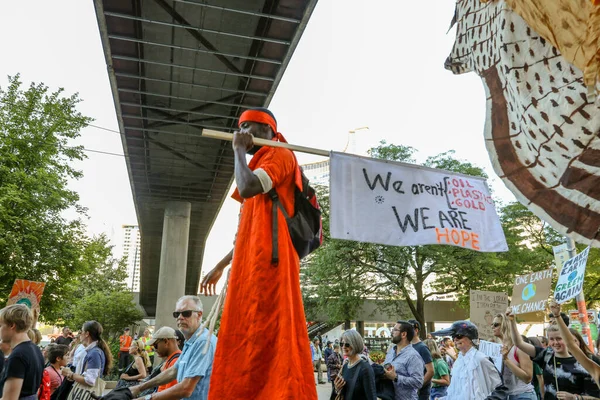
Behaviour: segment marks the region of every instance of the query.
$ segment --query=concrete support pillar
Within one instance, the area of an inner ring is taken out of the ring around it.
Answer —
[[[435,323],[433,322],[426,322],[426,333],[428,334],[435,331]]]
[[[364,321],[356,321],[356,330],[364,339]]]
[[[185,292],[186,275],[188,252],[191,206],[190,202],[177,202],[173,201],[166,204],[164,215],[158,287],[156,311],[156,328],[163,326],[169,326],[176,329],[176,321],[171,314],[175,309],[175,303]]]

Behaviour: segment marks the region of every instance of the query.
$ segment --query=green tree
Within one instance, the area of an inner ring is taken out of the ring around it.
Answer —
[[[102,234],[87,241],[81,257],[81,262],[82,266],[80,275],[72,279],[66,292],[62,300],[61,316],[59,321],[57,321],[59,325],[78,326],[79,321],[75,321],[76,311],[83,300],[98,293],[105,293],[129,292],[128,288],[124,285],[127,275],[125,259],[115,259],[112,255],[113,246],[110,245],[107,236]],[[45,314],[45,310],[42,310],[42,314]]]
[[[96,320],[103,326],[105,334],[111,341],[115,341],[125,326],[129,326],[139,321],[143,318],[143,313],[136,305],[133,300],[133,293],[121,290],[114,290],[112,291],[97,291],[79,300],[74,308],[72,318],[70,322],[72,327],[80,327],[87,321],[92,320]]]
[[[15,279],[26,279],[46,282],[46,288],[41,303],[46,318],[51,321],[59,318],[61,305],[60,300],[67,291],[72,280],[80,274],[82,267],[81,255],[85,245],[84,229],[80,220],[67,220],[64,216],[65,211],[71,209],[82,215],[86,212],[78,203],[78,194],[68,189],[67,180],[80,178],[81,173],[72,167],[72,161],[84,159],[82,147],[70,145],[71,141],[79,136],[79,131],[92,120],[75,110],[80,100],[78,95],[65,96],[62,89],[52,92],[43,84],[31,84],[26,90],[17,76],[8,78],[8,86],[0,89],[0,293],[9,293]],[[4,304],[6,296],[0,296],[0,307]]]

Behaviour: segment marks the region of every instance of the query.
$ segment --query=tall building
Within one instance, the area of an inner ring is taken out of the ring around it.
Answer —
[[[127,275],[126,284],[129,289],[134,292],[139,292],[140,286],[140,261],[141,257],[140,246],[140,231],[138,225],[123,225],[122,227],[124,232],[123,247],[123,256],[126,257],[127,267]]]
[[[305,175],[309,180],[311,185],[318,185],[329,186],[329,166],[330,168],[329,158],[328,160],[316,162],[304,164],[301,165]]]
[[[328,157],[327,160],[303,164],[301,166],[305,175],[309,180],[311,185],[318,185],[329,186],[330,168],[330,162]],[[347,142],[345,147],[341,152],[362,155],[367,155],[367,151],[370,147],[363,144],[360,146],[357,145],[356,130],[368,129],[368,127],[363,127],[350,131],[349,132]]]

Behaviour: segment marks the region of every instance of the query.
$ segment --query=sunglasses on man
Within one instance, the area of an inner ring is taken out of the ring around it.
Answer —
[[[173,312],[173,317],[177,319],[181,314],[184,318],[188,318],[191,317],[192,313],[196,312],[200,312],[197,310],[187,310],[183,311],[177,311]]]

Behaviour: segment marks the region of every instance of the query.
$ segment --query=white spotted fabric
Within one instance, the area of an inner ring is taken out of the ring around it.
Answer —
[[[486,91],[487,112],[484,133],[487,148],[496,172],[521,203],[560,232],[578,241],[600,248],[600,101],[588,101],[581,70],[567,62],[551,44],[531,29],[521,17],[502,0],[483,3],[478,0],[462,0],[457,2],[456,13],[457,35],[453,50],[446,62],[446,68],[457,74],[473,71],[482,77]]]

